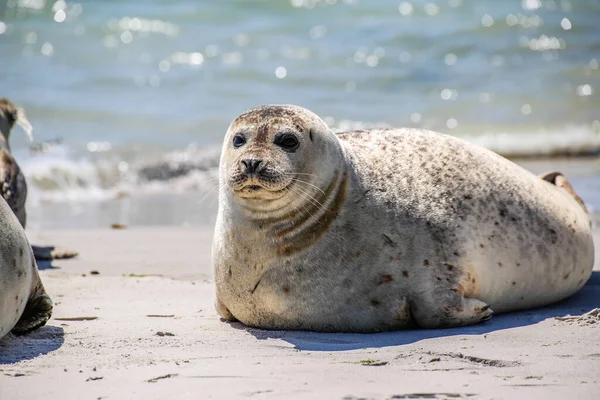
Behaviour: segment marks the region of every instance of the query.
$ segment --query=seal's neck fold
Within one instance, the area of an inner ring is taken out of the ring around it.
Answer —
[[[319,191],[317,196],[313,196],[308,192],[301,194],[299,199],[293,211],[276,220],[267,221],[268,225],[267,230],[274,240],[278,254],[288,256],[298,252],[310,246],[321,238],[326,232],[341,210],[346,196],[348,177],[347,173],[336,171],[332,180],[324,191]]]

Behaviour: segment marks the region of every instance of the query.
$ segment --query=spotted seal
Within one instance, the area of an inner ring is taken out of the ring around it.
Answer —
[[[12,102],[5,98],[0,98],[0,195],[8,204],[17,217],[22,227],[25,228],[26,224],[26,210],[25,206],[27,197],[27,186],[25,177],[14,157],[12,156],[9,143],[10,132],[15,124],[20,124],[28,136],[30,140],[34,140],[31,134],[31,126],[27,120],[22,109],[16,107]],[[45,260],[74,257],[78,254],[75,250],[51,246],[33,246],[33,251],[36,259],[41,260]]]
[[[495,312],[507,312],[546,305],[566,298],[581,288],[591,275],[594,254],[589,215],[562,174],[554,172],[538,177],[495,153],[460,139],[422,129],[375,129],[334,134],[318,116],[305,109],[292,105],[261,106],[243,113],[232,122],[225,137],[221,155],[219,207],[212,252],[217,310],[225,320],[236,320],[258,328],[327,331],[372,332],[414,327],[433,328],[462,326],[485,321]]]

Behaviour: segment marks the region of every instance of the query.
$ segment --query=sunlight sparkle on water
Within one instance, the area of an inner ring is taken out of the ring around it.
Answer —
[[[49,42],[45,42],[41,47],[41,54],[42,54],[46,56],[52,56],[54,52],[53,46]]]
[[[54,16],[54,21],[60,23],[65,21],[66,17],[66,15],[65,11],[61,9],[61,10],[56,11],[56,12]]]
[[[411,3],[407,2],[401,2],[399,6],[399,13],[403,16],[408,16],[412,14],[413,12],[413,7]]]
[[[277,67],[275,71],[275,74],[278,79],[282,79],[286,77],[287,73],[287,72],[286,68],[279,66],[281,67]]]
[[[591,86],[589,84],[586,84],[578,86],[576,91],[578,96],[589,96],[593,94],[593,90]]]
[[[458,122],[455,118],[451,118],[447,120],[446,125],[449,129],[454,129],[458,126]]]
[[[539,0],[522,0],[522,2],[521,4],[523,9],[528,11],[535,10],[541,7],[541,1]]]
[[[565,17],[561,21],[561,27],[565,30],[570,30],[572,27],[572,25],[569,19]]]
[[[170,62],[167,60],[161,60],[158,65],[159,70],[162,72],[168,72],[170,69]]]
[[[312,27],[309,32],[309,35],[311,39],[316,39],[321,38],[326,35],[327,29],[324,25],[319,25]]]
[[[438,5],[434,3],[427,3],[424,7],[424,9],[425,13],[429,16],[435,16],[439,14],[440,9]]]
[[[63,0],[58,0],[53,4],[52,11],[56,13],[56,12],[67,9],[66,8],[66,2]]]
[[[120,36],[121,41],[125,44],[128,44],[132,42],[133,38],[133,34],[129,31],[124,31]]]
[[[453,53],[449,53],[445,55],[444,60],[445,64],[451,66],[457,63],[457,56]]]
[[[481,24],[485,27],[490,27],[494,24],[494,20],[493,17],[488,14],[485,14],[481,19]]]
[[[444,100],[455,100],[458,96],[458,92],[455,90],[450,89],[448,88],[444,88],[440,93],[440,97]]]

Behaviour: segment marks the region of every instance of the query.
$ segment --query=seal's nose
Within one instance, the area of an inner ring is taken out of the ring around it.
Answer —
[[[260,159],[246,159],[241,161],[245,168],[245,172],[250,174],[253,173],[257,172],[258,168],[262,162],[262,160]]]

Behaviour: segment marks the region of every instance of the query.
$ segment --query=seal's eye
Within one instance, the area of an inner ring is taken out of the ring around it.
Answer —
[[[286,151],[290,152],[294,152],[298,147],[299,143],[298,139],[294,136],[290,134],[283,134],[275,137],[274,143],[282,148]]]
[[[240,147],[246,143],[246,139],[243,136],[237,135],[233,137],[233,146],[236,148]]]

